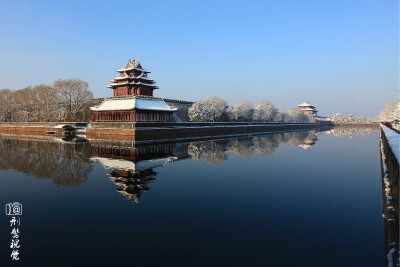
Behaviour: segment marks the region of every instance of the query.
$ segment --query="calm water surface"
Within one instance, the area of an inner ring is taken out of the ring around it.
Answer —
[[[382,215],[382,198],[379,155],[378,131],[368,131],[366,135],[348,134],[355,132],[335,130],[327,132],[306,131],[178,143],[148,144],[116,143],[92,140],[87,143],[73,144],[48,139],[0,137],[0,196],[1,204],[17,201],[23,204],[20,231],[20,263],[44,265],[105,265],[128,264],[136,266],[170,266],[174,265],[223,266],[385,266],[385,236]],[[10,218],[2,213],[0,232],[0,266],[10,265]]]

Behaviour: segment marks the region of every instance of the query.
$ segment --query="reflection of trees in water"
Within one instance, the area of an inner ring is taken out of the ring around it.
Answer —
[[[272,155],[277,147],[281,147],[287,145],[295,145],[299,146],[305,144],[311,145],[315,144],[316,136],[315,131],[304,131],[300,132],[295,132],[272,134],[261,136],[248,137],[235,139],[210,141],[191,143],[188,147],[188,152],[193,159],[202,159],[212,166],[218,165],[223,163],[223,161],[227,159],[226,151],[230,151],[243,158],[249,158],[253,156],[255,150],[261,155],[266,157]]]
[[[230,151],[242,158],[250,158],[252,157],[254,153],[253,144],[253,138],[249,138],[251,139],[246,139],[240,140],[236,139],[231,141],[228,150]]]
[[[279,146],[279,142],[275,139],[277,139],[275,136],[271,135],[267,136],[256,136],[253,141],[255,150],[261,155],[266,157],[271,155],[274,153],[275,149],[275,148]]]
[[[341,127],[337,127],[331,130],[334,136],[340,136],[347,135],[351,138],[354,136],[360,135],[363,136],[368,135],[374,130],[371,128],[353,128]]]
[[[0,169],[5,170],[10,169],[14,169],[21,172],[41,178],[52,178],[54,183],[58,185],[77,185],[87,181],[87,175],[92,169],[89,159],[91,151],[87,144],[82,144],[76,145],[72,144],[38,140],[0,138],[0,149],[2,152],[0,155]]]
[[[204,160],[207,163],[212,166],[215,166],[221,164],[227,157],[223,143],[216,141],[211,141],[207,142],[191,143],[188,147],[188,152],[191,156],[192,158],[197,160],[200,159]]]
[[[258,136],[254,137],[254,147],[259,154],[263,156],[268,156],[272,155],[277,147],[282,147],[286,145],[291,145],[298,146],[302,145],[306,143],[314,144],[316,139],[315,131],[302,131],[300,132],[294,132],[280,133],[271,135],[263,136]]]

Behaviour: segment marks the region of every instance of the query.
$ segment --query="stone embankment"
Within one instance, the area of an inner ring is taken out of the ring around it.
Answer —
[[[382,175],[383,212],[385,232],[386,233],[385,238],[386,244],[387,266],[398,266],[399,250],[399,171],[400,149],[400,134],[393,130],[381,124],[380,139],[381,171]]]
[[[27,135],[46,135],[46,133],[51,131],[55,131],[55,126],[59,125],[63,125],[67,124],[76,127],[83,127],[87,126],[87,123],[81,122],[0,122],[0,133],[12,134]]]

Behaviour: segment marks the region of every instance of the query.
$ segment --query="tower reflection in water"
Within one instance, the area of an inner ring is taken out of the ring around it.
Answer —
[[[113,183],[119,187],[115,190],[125,196],[129,203],[138,203],[142,193],[150,190],[149,184],[153,182],[156,178],[157,172],[154,171],[155,168],[161,167],[168,163],[179,159],[175,156],[173,156],[173,145],[165,145],[142,147],[125,147],[115,146],[93,145],[93,155],[90,159],[94,162],[102,164],[105,169],[112,169],[112,173],[107,173]]]

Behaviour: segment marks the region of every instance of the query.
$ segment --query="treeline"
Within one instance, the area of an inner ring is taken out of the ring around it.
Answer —
[[[227,122],[248,122],[252,121],[261,122],[297,122],[301,123],[306,122],[311,122],[313,119],[298,108],[286,110],[276,108],[272,102],[268,101],[263,101],[256,106],[255,106],[249,101],[242,101],[235,105],[229,107],[228,102],[217,96],[211,96],[204,100],[195,103],[188,109],[188,115],[191,121],[200,122],[208,122],[212,121]]]
[[[392,100],[386,103],[383,110],[379,113],[379,118],[371,118],[364,116],[366,115],[355,116],[351,114],[347,115],[344,115],[337,113],[331,118],[333,118],[335,123],[370,123],[375,121],[386,122],[390,122],[394,124],[399,124],[400,122],[400,103],[397,101]]]
[[[11,139],[0,137],[0,149],[3,153],[0,153],[0,170],[4,170],[13,169],[38,178],[51,179],[55,184],[65,186],[73,186],[85,183],[92,168],[92,164],[90,160],[91,152],[91,146],[87,143],[78,146],[70,143],[62,143],[39,140],[21,139]]]
[[[46,85],[42,84],[14,91],[7,89],[0,90],[0,122],[41,122],[64,121],[89,121],[93,115],[90,111],[90,107],[92,100],[92,94],[88,89],[88,82],[78,79],[69,79],[63,80],[59,79],[51,85]]]
[[[331,118],[333,119],[335,123],[370,123],[374,121],[374,119],[366,117],[365,115],[355,116],[352,114],[346,115],[342,115],[338,113],[337,113]]]

